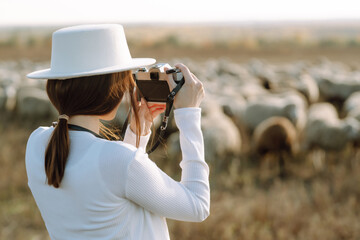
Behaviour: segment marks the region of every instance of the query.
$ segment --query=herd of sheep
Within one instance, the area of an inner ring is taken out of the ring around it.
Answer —
[[[270,154],[278,156],[280,167],[284,165],[284,158],[293,156],[300,152],[309,152],[314,150],[329,151],[340,151],[350,145],[356,146],[360,139],[360,75],[360,71],[344,64],[323,59],[312,63],[303,61],[275,65],[258,60],[252,60],[244,64],[237,64],[224,59],[195,62],[186,59],[182,59],[204,84],[206,92],[206,96],[202,104],[202,123],[207,161],[220,167],[241,154],[256,154],[260,157]],[[57,113],[48,100],[45,90],[45,80],[32,80],[25,78],[28,72],[47,67],[49,63],[35,63],[24,60],[15,62],[9,61],[0,63],[0,112],[6,112],[16,114],[19,118],[33,120],[41,118],[56,119]],[[173,120],[168,126],[167,147],[169,156],[175,158],[181,158],[177,129]],[[128,109],[124,106],[120,106],[117,118],[123,120]],[[174,60],[169,63],[179,62]]]

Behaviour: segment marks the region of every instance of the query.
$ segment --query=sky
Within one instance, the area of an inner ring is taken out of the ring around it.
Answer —
[[[126,1],[120,0],[102,0],[100,1],[82,0],[0,0],[0,26],[54,25],[64,25],[76,23],[183,23],[232,22],[281,21],[324,20],[337,20],[360,19],[360,0],[355,0],[249,0],[245,1],[241,0],[165,0],[130,0]]]

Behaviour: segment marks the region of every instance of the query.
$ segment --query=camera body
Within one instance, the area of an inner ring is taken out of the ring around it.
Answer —
[[[138,99],[143,96],[147,102],[154,102],[163,103],[167,102],[167,98],[170,93],[170,89],[166,80],[166,75],[171,74],[175,82],[178,83],[183,79],[183,75],[179,69],[173,68],[167,63],[159,63],[152,65],[148,68],[143,67],[134,72],[133,74],[137,87]],[[165,71],[165,67],[169,68]]]

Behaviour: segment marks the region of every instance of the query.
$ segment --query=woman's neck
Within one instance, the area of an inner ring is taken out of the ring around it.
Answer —
[[[68,123],[71,124],[80,126],[90,130],[98,134],[99,134],[100,127],[99,116],[81,115],[70,116]]]

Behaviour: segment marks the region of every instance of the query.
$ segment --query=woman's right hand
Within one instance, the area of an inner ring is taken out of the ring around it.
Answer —
[[[185,80],[185,83],[176,95],[174,101],[174,108],[180,108],[199,107],[205,95],[205,93],[202,82],[192,73],[190,71],[185,65],[181,64],[176,64],[175,67],[181,70]],[[167,80],[170,90],[171,91],[177,85],[173,79],[172,74],[167,74]]]

